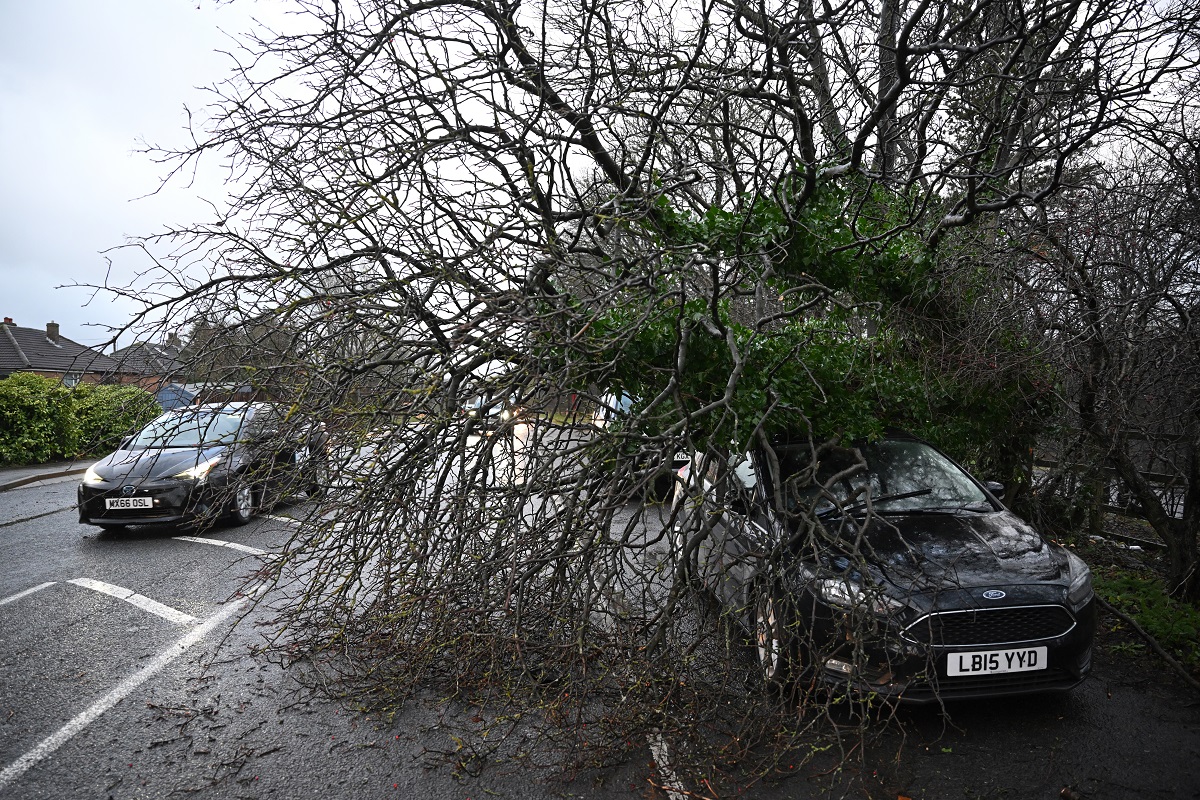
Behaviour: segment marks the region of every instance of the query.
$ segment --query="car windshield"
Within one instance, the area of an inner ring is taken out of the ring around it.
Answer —
[[[482,411],[488,414],[498,414],[506,406],[510,406],[514,403],[512,396],[501,397],[485,395],[480,395],[474,397],[464,404],[463,408],[469,415],[475,415]]]
[[[165,415],[151,422],[135,435],[125,449],[150,449],[193,448],[234,443],[245,418],[242,413],[214,412],[191,412]]]
[[[813,508],[820,514],[841,508],[853,512],[865,510],[869,502],[876,513],[885,514],[937,509],[955,509],[987,503],[986,495],[966,473],[932,447],[914,440],[886,440],[859,446],[865,466],[852,448],[836,448],[820,457],[814,476],[807,450],[794,453],[780,452],[786,500],[792,510]]]

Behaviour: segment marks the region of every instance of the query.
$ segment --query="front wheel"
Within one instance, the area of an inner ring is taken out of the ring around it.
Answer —
[[[754,600],[754,643],[759,671],[765,685],[770,689],[777,690],[786,688],[794,673],[797,651],[789,605],[776,587],[765,581],[756,585]]]
[[[305,489],[306,493],[310,499],[318,499],[322,497],[328,488],[330,480],[330,475],[328,463],[324,458],[316,458],[309,477],[309,481]]]
[[[251,486],[243,483],[238,485],[232,499],[228,519],[231,524],[240,526],[248,523],[254,515],[255,509],[255,492]]]

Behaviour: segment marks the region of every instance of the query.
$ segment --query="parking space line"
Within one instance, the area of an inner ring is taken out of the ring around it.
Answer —
[[[301,525],[300,520],[290,517],[272,514],[264,514],[263,517],[269,519],[286,523],[292,525]]]
[[[670,755],[668,745],[660,733],[656,732],[650,736],[648,741],[654,761],[658,768],[662,781],[662,787],[670,800],[687,800],[688,795],[681,789],[682,783],[671,765]]]
[[[109,595],[125,601],[143,610],[178,624],[192,624],[197,621],[195,617],[170,607],[125,588],[89,578],[78,578],[67,581],[68,583]]]
[[[4,598],[0,600],[0,606],[10,603],[53,585],[57,582],[51,581],[39,585],[25,590]]]
[[[273,558],[275,556],[266,551],[243,544],[216,539],[203,537],[183,536],[177,536],[173,539],[189,542],[205,544],[229,548],[261,557]]]
[[[231,603],[196,627],[175,643],[160,653],[146,666],[119,684],[111,691],[0,772],[0,790],[18,778],[34,765],[49,756],[88,725],[130,694],[139,686],[203,639],[215,628],[245,606],[246,600],[240,600]]]

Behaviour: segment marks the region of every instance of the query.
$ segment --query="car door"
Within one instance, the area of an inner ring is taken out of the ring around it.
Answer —
[[[730,464],[707,458],[700,482],[703,518],[698,525],[691,526],[701,537],[696,548],[697,562],[703,582],[723,603],[736,608],[743,607],[749,589],[761,565],[764,533],[754,514],[756,482],[752,466],[746,456],[738,456]]]
[[[297,461],[298,449],[281,428],[282,419],[276,408],[269,405],[256,406],[249,424],[250,440],[257,472],[262,476],[261,480],[264,496],[264,506],[269,506],[297,489],[299,485]]]
[[[749,454],[731,464],[727,504],[731,509],[729,525],[731,534],[726,545],[727,550],[730,598],[727,602],[746,611],[752,601],[754,586],[772,571],[771,559],[775,556],[778,535],[774,532],[765,485],[759,479],[760,473],[755,461]]]

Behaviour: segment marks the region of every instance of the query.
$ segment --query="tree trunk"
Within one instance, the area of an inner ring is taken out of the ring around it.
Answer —
[[[1167,588],[1172,597],[1194,603],[1200,602],[1200,563],[1197,546],[1197,523],[1200,519],[1200,451],[1194,438],[1189,444],[1187,485],[1183,518],[1175,519],[1169,515],[1150,483],[1142,475],[1129,456],[1124,437],[1120,437],[1113,450],[1112,457],[1121,479],[1136,497],[1148,522],[1166,545],[1168,561]]]

